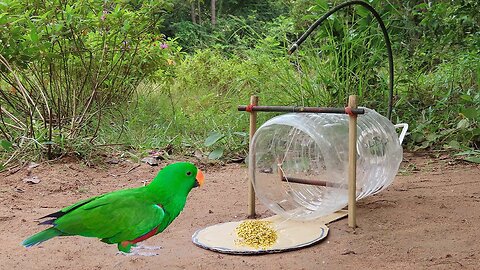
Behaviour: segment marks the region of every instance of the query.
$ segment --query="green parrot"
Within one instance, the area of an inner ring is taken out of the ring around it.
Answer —
[[[149,185],[141,187],[116,191],[80,201],[61,210],[43,217],[40,219],[51,218],[39,224],[53,226],[24,240],[22,245],[28,247],[36,245],[57,236],[69,236],[76,235],[99,238],[105,243],[118,245],[118,250],[125,253],[129,253],[134,245],[151,237],[165,230],[184,208],[187,197],[192,188],[200,186],[204,183],[204,174],[192,164],[185,162],[180,162],[169,165],[162,169]]]

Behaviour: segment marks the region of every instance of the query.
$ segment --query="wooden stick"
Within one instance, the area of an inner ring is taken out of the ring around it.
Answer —
[[[277,171],[281,181],[286,181],[286,178],[285,178],[282,166],[282,162],[278,159],[277,160]]]
[[[346,114],[345,108],[320,107],[312,107],[290,106],[255,106],[251,107],[251,106],[240,105],[237,109],[240,111],[253,111],[258,112],[256,111],[269,112],[286,112],[309,113],[323,113],[342,114]],[[355,108],[357,109],[352,109],[351,113],[358,114],[364,114],[365,110],[362,108]]]
[[[330,182],[322,180],[307,179],[294,177],[285,177],[282,173],[281,177],[282,181],[287,182],[302,184],[320,186],[327,186],[337,188],[342,188],[342,185],[337,183]]]
[[[303,184],[308,185],[323,186],[331,188],[337,188],[348,189],[348,187],[344,187],[343,185],[337,183],[325,181],[323,180],[316,180],[300,178],[292,177],[287,177],[283,176],[283,171],[282,174],[278,174],[282,177],[281,181],[289,183]],[[360,188],[356,188],[357,192],[361,192],[363,190]]]
[[[348,199],[348,226],[352,228],[356,228],[357,224],[356,223],[356,168],[357,150],[356,146],[357,138],[357,115],[353,114],[349,114],[349,160]],[[354,95],[349,96],[348,105],[351,109],[357,108],[357,97],[358,96]]]
[[[277,170],[280,180],[284,182],[302,184],[309,185],[322,186],[336,188],[349,188],[342,185],[337,183],[321,180],[309,179],[294,177],[286,177],[283,170],[281,161],[279,159],[277,162]],[[357,190],[360,191],[362,190]]]
[[[248,217],[251,218],[255,218],[256,215],[255,210],[255,193],[253,185],[255,164],[255,159],[253,151],[249,151],[249,162],[248,167],[249,171],[248,176]],[[249,136],[250,150],[252,145],[252,139],[255,133],[256,129],[256,125],[257,113],[253,110],[250,114]],[[250,104],[254,106],[258,105],[258,96],[252,95],[250,99]]]

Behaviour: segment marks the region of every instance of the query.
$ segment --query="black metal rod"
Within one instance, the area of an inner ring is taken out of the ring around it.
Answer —
[[[330,10],[320,18],[312,25],[308,29],[291,47],[287,53],[292,54],[319,25],[331,15],[337,11],[345,7],[353,5],[360,5],[364,7],[371,12],[378,22],[380,26],[385,40],[387,52],[388,61],[389,65],[389,100],[387,117],[390,121],[393,107],[393,98],[394,76],[394,70],[393,55],[392,51],[391,44],[386,27],[381,17],[372,6],[367,3],[363,1],[349,1],[336,6]]]
[[[309,113],[327,113],[342,114],[346,114],[345,108],[341,108],[319,107],[312,107],[290,106],[252,106],[240,105],[238,107],[238,111],[252,111],[275,112],[286,112]],[[365,110],[362,108],[358,108],[356,109],[351,109],[352,114],[364,114]]]

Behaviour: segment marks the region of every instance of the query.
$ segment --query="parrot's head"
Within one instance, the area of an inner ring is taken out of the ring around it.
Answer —
[[[198,187],[203,185],[204,181],[204,175],[202,171],[197,168],[194,164],[187,162],[177,162],[179,163],[174,163],[167,166],[162,169],[151,183],[157,189],[160,185],[163,189],[167,188],[174,192],[179,192],[183,191],[187,193],[193,188]]]

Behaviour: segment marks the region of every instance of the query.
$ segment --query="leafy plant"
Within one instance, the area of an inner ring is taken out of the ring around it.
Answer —
[[[226,149],[227,142],[225,141],[229,140],[233,143],[230,144],[233,145],[233,149],[229,149],[229,153],[234,153],[248,144],[248,134],[245,132],[235,132],[224,134],[215,131],[210,133],[208,137],[205,139],[204,146],[208,148],[212,148],[208,156],[209,160],[210,159],[216,160],[222,158]]]
[[[235,18],[236,22],[243,22],[219,28],[228,33],[239,33],[240,40],[233,34],[232,39],[212,38],[223,33],[211,32],[201,25],[192,25],[200,38],[189,44],[191,52],[178,67],[172,87],[176,110],[188,119],[203,123],[202,128],[191,128],[191,142],[207,137],[212,130],[225,135],[237,131],[245,132],[245,120],[235,120],[240,124],[232,125],[232,120],[239,112],[225,110],[225,107],[235,108],[241,100],[248,100],[248,94],[258,94],[262,104],[287,105],[344,106],[348,94],[361,94],[362,105],[378,110],[382,114],[386,113],[388,76],[385,47],[382,34],[370,14],[361,7],[347,9],[334,15],[306,41],[294,55],[287,57],[285,52],[289,44],[289,40],[293,40],[329,8],[343,1],[312,1],[295,1],[288,14],[264,23],[269,29],[243,26],[250,18]],[[374,1],[369,1],[379,12],[387,25],[394,48],[396,77],[393,122],[408,122],[412,129],[407,139],[408,147],[413,150],[445,149],[451,151],[462,151],[470,148],[479,149],[477,96],[479,83],[478,26],[469,22],[478,20],[477,4],[471,1],[431,3],[424,7],[416,1]],[[227,136],[216,142],[211,148],[225,144]],[[260,123],[272,115],[260,113]],[[201,44],[194,43],[206,37]],[[194,113],[192,108],[202,108]],[[192,103],[191,96],[196,97]]]
[[[10,0],[0,3],[0,76],[0,120],[1,136],[14,143],[14,147],[47,153],[48,159],[65,151],[69,148],[86,149],[82,145],[91,144],[95,139],[105,116],[129,100],[140,82],[153,76],[160,70],[168,69],[176,52],[174,41],[153,33],[162,21],[163,13],[171,7],[168,2],[158,1],[136,1],[132,2],[91,0],[87,1],[58,1],[26,2]]]
[[[0,140],[0,145],[3,149],[5,151],[10,151],[12,148],[12,143],[8,141],[4,140]]]
[[[204,146],[206,147],[210,147],[214,145],[218,142],[225,137],[225,135],[218,132],[211,132],[209,136],[205,139]],[[209,153],[208,158],[211,159],[218,159],[222,157],[225,149],[220,146],[215,148]]]
[[[459,156],[461,157],[466,161],[474,163],[480,163],[480,150],[470,150],[461,152],[455,154],[455,156]]]
[[[285,105],[344,106],[348,94],[361,94],[361,104],[385,114],[386,108],[388,74],[383,38],[376,22],[362,7],[349,8],[335,14],[304,43],[295,55],[287,56],[286,52],[290,44],[327,10],[343,0],[260,1],[217,1],[217,22],[215,26],[210,23],[209,1],[160,1],[29,1],[7,0],[0,3],[0,53],[3,57],[0,66],[0,155],[8,161],[29,153],[53,157],[68,152],[85,155],[98,144],[122,144],[134,155],[172,145],[174,150],[189,154],[197,150],[209,153],[210,158],[226,159],[247,154],[248,114],[236,111],[236,105],[247,104],[251,94],[260,96],[260,104]],[[479,24],[478,1],[391,1],[369,0],[387,24],[395,54],[395,100],[393,121],[410,123],[410,134],[406,138],[407,147],[412,150],[442,149],[462,153],[461,157],[476,160],[480,143],[479,118],[480,96]],[[258,114],[260,124],[275,114]],[[192,3],[196,4],[194,17],[190,12]]]

